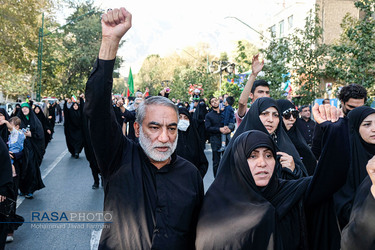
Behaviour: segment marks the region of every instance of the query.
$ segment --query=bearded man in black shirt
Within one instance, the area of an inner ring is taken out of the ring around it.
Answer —
[[[105,199],[104,204],[104,211],[112,211],[112,223],[105,224],[98,249],[194,249],[196,224],[203,197],[203,183],[198,170],[193,164],[176,155],[178,113],[177,107],[165,97],[152,97],[147,99],[139,106],[136,121],[134,125],[135,133],[139,140],[139,144],[134,142],[123,136],[120,126],[117,121],[111,104],[112,76],[116,55],[121,38],[131,28],[131,15],[125,8],[110,10],[102,16],[102,42],[98,58],[86,86],[86,102],[84,111],[88,118],[89,131],[94,151],[104,182]]]

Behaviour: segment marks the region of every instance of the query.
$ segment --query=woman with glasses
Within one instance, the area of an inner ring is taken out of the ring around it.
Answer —
[[[307,171],[297,150],[282,127],[282,123],[280,117],[280,112],[278,107],[276,101],[268,97],[263,97],[257,99],[253,104],[244,118],[241,124],[233,137],[232,141],[241,134],[250,130],[258,130],[270,134],[278,147],[277,157],[281,164],[282,168],[281,177],[287,179],[297,179],[308,175]],[[219,172],[222,165],[220,163]],[[227,146],[230,147],[231,143]]]
[[[317,161],[309,146],[307,144],[304,138],[299,130],[296,125],[296,121],[299,115],[298,109],[296,110],[294,105],[290,101],[286,100],[277,100],[277,104],[280,110],[282,116],[283,122],[282,124],[283,128],[296,148],[300,156],[303,163],[307,170],[309,176],[313,175],[316,167]]]

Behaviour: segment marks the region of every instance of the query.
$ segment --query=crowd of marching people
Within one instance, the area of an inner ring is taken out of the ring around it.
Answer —
[[[110,10],[102,16],[102,42],[98,57],[86,86],[86,91],[78,100],[69,98],[63,99],[64,129],[67,147],[72,157],[78,158],[83,148],[94,178],[93,189],[97,189],[101,182],[105,192],[104,211],[113,211],[113,223],[102,231],[99,249],[333,249],[375,249],[375,109],[365,106],[368,92],[359,84],[348,84],[342,88],[338,96],[342,109],[327,104],[297,107],[291,100],[272,100],[268,82],[256,78],[263,66],[257,55],[252,58],[252,71],[238,101],[238,109],[234,110],[235,98],[227,95],[206,99],[195,90],[189,102],[170,99],[171,89],[165,88],[156,96],[149,96],[148,90],[137,92],[134,98],[114,97],[111,92],[113,70],[119,41],[131,27],[131,15],[125,8]],[[47,145],[54,132],[55,112],[51,108],[46,116],[46,108],[30,103],[22,103],[11,119],[4,110],[0,110],[1,160],[0,205],[8,198],[16,200],[18,191],[27,198],[32,198],[35,191],[44,187],[39,168]],[[212,168],[215,179],[204,195],[203,180],[209,164],[204,151],[209,144],[212,152]],[[1,241],[12,235],[13,229],[0,223]],[[7,220],[5,214],[0,214],[0,220]],[[12,211],[10,217],[17,214]]]

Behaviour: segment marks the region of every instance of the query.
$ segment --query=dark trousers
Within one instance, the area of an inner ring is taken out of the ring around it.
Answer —
[[[221,145],[221,134],[218,134],[218,135],[210,137],[210,140],[212,152],[213,170],[214,177],[216,177],[217,172],[218,168],[221,158],[222,153],[217,151],[220,149]]]
[[[100,171],[98,167],[96,166],[90,166],[92,173],[92,174],[94,181],[95,184],[99,184],[99,177]]]
[[[8,225],[4,223],[0,223],[0,249],[4,249],[5,247],[6,239],[8,232]],[[4,222],[6,221],[6,217],[1,215],[0,216],[0,222]]]

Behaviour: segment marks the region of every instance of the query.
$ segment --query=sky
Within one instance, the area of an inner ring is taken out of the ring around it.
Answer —
[[[127,78],[130,66],[135,75],[140,69],[145,58],[149,55],[154,54],[158,54],[162,57],[167,56],[175,52],[179,53],[187,53],[182,50],[188,46],[195,46],[200,42],[207,42],[210,46],[210,54],[219,56],[221,52],[226,52],[230,54],[236,49],[236,41],[243,39],[248,40],[256,45],[259,45],[259,35],[254,31],[240,22],[233,18],[225,18],[230,16],[238,18],[249,25],[256,30],[261,31],[264,27],[267,20],[273,13],[282,7],[283,0],[229,0],[225,1],[201,0],[178,1],[174,0],[131,0],[127,1],[121,0],[94,0],[94,4],[98,6],[102,9],[125,7],[128,11],[132,13],[132,28],[125,34],[124,38],[126,41],[118,53],[125,61],[120,70],[120,75]]]

